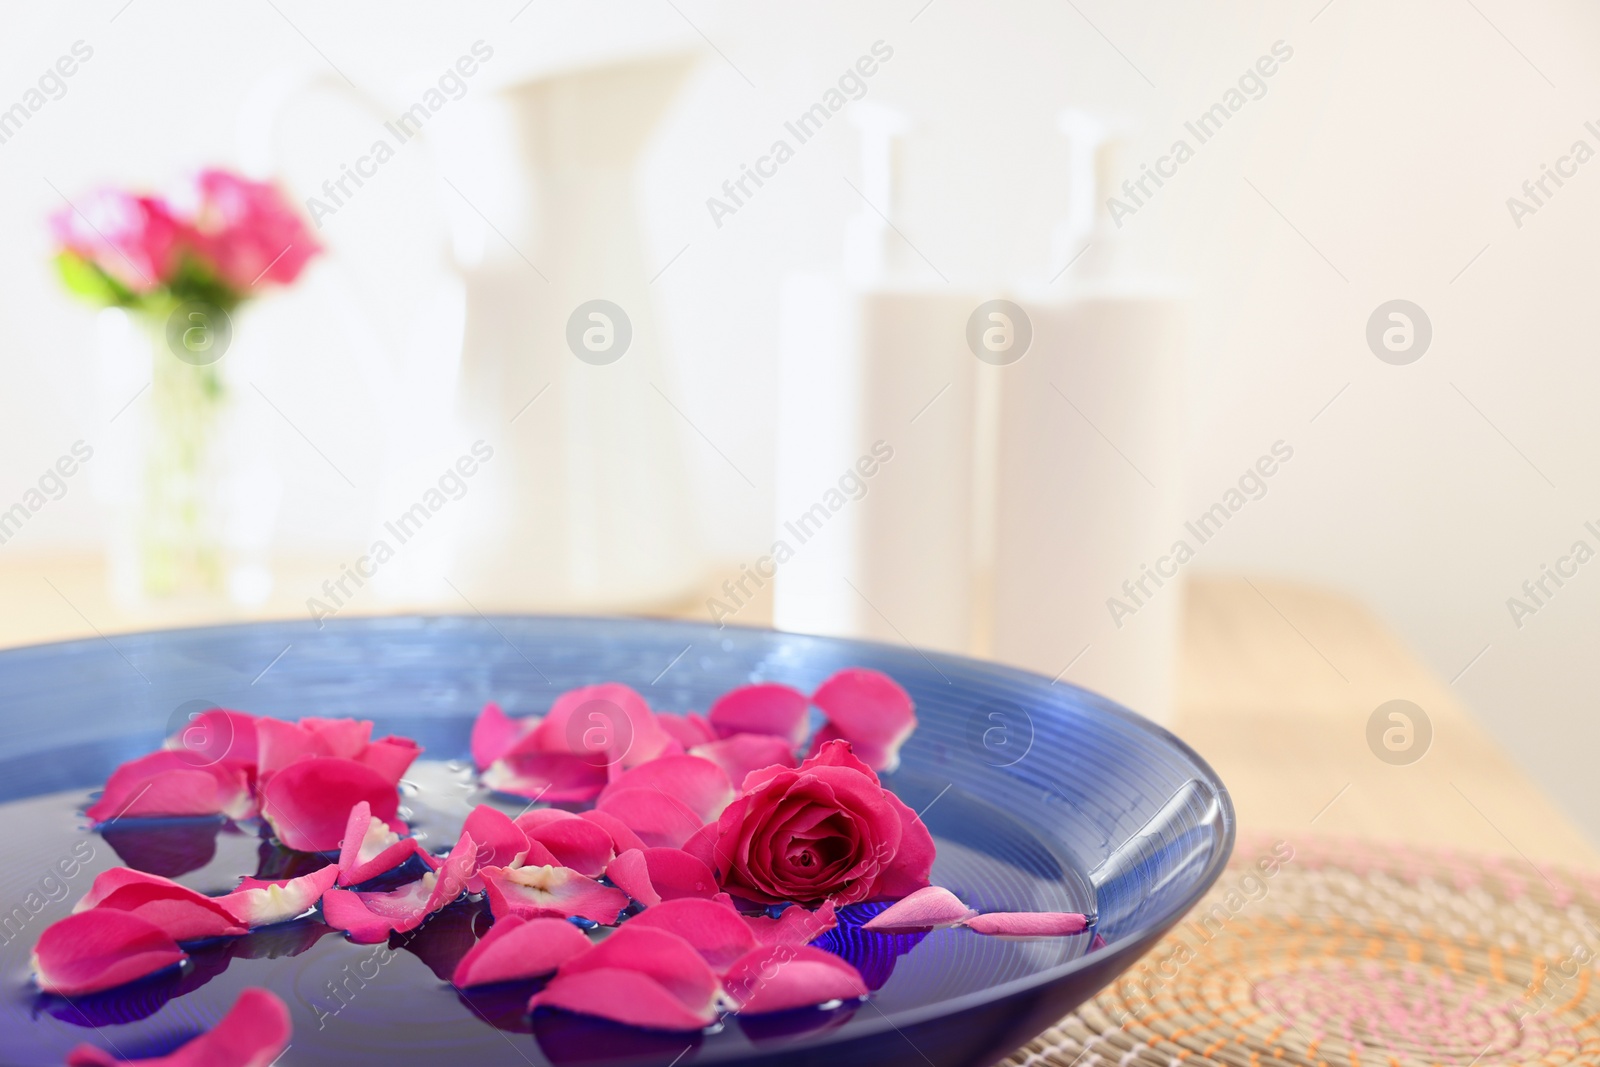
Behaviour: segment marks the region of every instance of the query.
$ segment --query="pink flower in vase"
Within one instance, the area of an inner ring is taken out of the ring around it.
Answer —
[[[76,203],[51,214],[50,229],[61,248],[98,268],[131,293],[146,294],[167,285],[175,274],[179,259],[181,228],[161,200],[108,188],[78,198]]]
[[[272,183],[253,181],[216,168],[199,171],[172,198],[173,212],[187,230],[185,236],[195,255],[227,286],[244,296],[263,283],[290,284],[321,249],[299,214]]]

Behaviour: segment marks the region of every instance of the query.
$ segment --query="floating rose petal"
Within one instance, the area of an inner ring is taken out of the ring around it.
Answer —
[[[605,925],[615,925],[620,914],[628,905],[628,898],[620,889],[607,886],[567,868],[556,866],[526,866],[517,868],[484,868],[481,872],[492,913],[497,920],[509,915],[518,915],[528,918],[557,917],[580,917]]]
[[[384,777],[396,784],[424,749],[410,738],[387,736],[369,743],[354,759],[372,768]]]
[[[676,755],[661,758],[624,773],[602,792],[597,803],[597,810],[616,817],[634,831],[645,844],[652,846],[679,847],[708,821],[715,819],[734,797],[734,790],[725,772],[711,761],[687,755]]]
[[[616,856],[608,866],[604,876],[642,907],[649,908],[658,904],[663,900],[652,884],[644,851],[640,849],[630,849]]]
[[[576,755],[594,767],[622,770],[659,757],[675,742],[655,718],[644,698],[625,684],[607,683],[574,689],[559,696],[537,726],[507,754],[514,757],[528,751]]]
[[[122,764],[107,778],[102,797],[87,809],[86,815],[97,825],[125,817],[223,815],[237,819],[252,817],[256,812],[246,771],[223,762],[197,766],[191,754],[164,749]]]
[[[198,766],[221,762],[240,768],[251,774],[255,772],[258,750],[256,723],[257,717],[244,712],[213,708],[197,714],[167,740],[165,748],[187,754],[189,765]]]
[[[331,725],[335,720],[302,719],[298,723],[263,717],[256,722],[259,745],[258,768],[263,780],[292,764],[308,757],[329,757],[354,758],[370,737],[372,725],[369,721],[345,720],[349,725]]]
[[[533,799],[553,802],[586,802],[594,799],[607,782],[607,770],[569,752],[514,751],[487,768],[482,775],[483,784],[492,790]]]
[[[939,886],[927,886],[899,900],[864,924],[862,928],[868,931],[890,933],[911,930],[939,928],[957,925],[978,914],[959,900],[953,893]]]
[[[455,971],[452,981],[458,988],[535,978],[553,972],[566,961],[591,949],[589,939],[571,923],[559,918],[524,918],[512,914],[496,921],[485,936],[464,956]]]
[[[361,892],[336,888],[329,889],[322,897],[323,916],[328,925],[347,932],[355,943],[374,943],[386,939],[391,932],[407,932],[416,928],[430,915],[454,901],[463,893],[473,870],[478,847],[469,834],[463,833],[449,855],[437,871],[430,871],[417,881],[389,892]]]
[[[335,883],[342,867],[334,862],[305,875],[290,879],[262,880],[246,877],[233,892],[215,899],[240,921],[253,928],[292,920],[309,911]]]
[[[524,733],[536,723],[532,720],[516,720],[507,716],[496,702],[487,702],[473,725],[470,744],[475,765],[480,772],[484,770],[507,753]]]
[[[696,1031],[716,1021],[719,984],[716,974],[689,942],[667,931],[627,925],[589,950],[563,964],[552,981],[529,1000],[529,1011],[546,1006],[604,1018],[629,1025],[661,1030]]]
[[[757,939],[738,913],[730,907],[708,899],[682,898],[661,903],[630,919],[627,924],[630,929],[639,927],[661,929],[676,934],[690,943],[719,974],[725,972],[736,960],[757,947]]]
[[[262,814],[284,847],[305,851],[329,851],[341,848],[352,808],[364,801],[368,803],[372,815],[401,830],[405,824],[397,823],[398,797],[394,784],[370,767],[347,758],[329,757],[300,760],[279,770],[265,781],[261,789]]]
[[[346,718],[303,717],[298,722],[297,727],[311,735],[324,750],[318,754],[334,757],[356,759],[370,742],[373,725],[371,721]]]
[[[290,1043],[291,1021],[288,1009],[281,999],[262,988],[245,988],[228,1013],[208,1031],[195,1037],[169,1055],[133,1060],[121,1060],[94,1046],[81,1044],[67,1054],[67,1067],[270,1067]]]
[[[244,934],[248,929],[222,902],[163,877],[122,868],[113,868],[97,876],[88,893],[74,908],[74,914],[94,909],[116,910],[135,915],[156,925],[175,941],[191,941]]]
[[[627,771],[606,787],[600,796],[597,809],[606,810],[606,798],[626,790],[653,789],[685,805],[701,825],[716,818],[735,796],[735,790],[726,773],[712,761],[691,755],[674,755],[660,758]]]
[[[647,847],[682,847],[701,827],[701,821],[685,802],[651,788],[621,790],[607,795],[599,802],[604,806],[598,810],[617,818],[633,830]]]
[[[832,901],[825,901],[815,912],[796,904],[784,909],[776,919],[763,915],[742,917],[761,945],[805,945],[834,929],[838,924],[835,907]]]
[[[411,837],[402,838],[384,821],[371,817],[371,804],[363,799],[353,807],[342,838],[340,855],[336,864],[339,886],[349,886],[361,883],[397,867],[414,855],[422,855],[425,860],[429,859],[419,841]]]
[[[567,819],[549,821],[526,832],[528,839],[543,845],[559,864],[591,877],[601,876],[614,854],[613,838],[604,828],[589,820],[574,817]]]
[[[647,847],[635,832],[614,815],[595,810],[581,812],[579,817],[598,825],[610,835],[613,845],[613,852],[617,854],[630,849],[643,849]]]
[[[186,955],[167,932],[151,921],[125,911],[95,908],[59,919],[43,931],[35,947],[32,962],[39,987],[45,992],[69,996],[109,989],[146,976],[186,959]]]
[[[988,913],[967,919],[963,925],[977,933],[998,936],[1025,937],[1039,937],[1062,936],[1079,933],[1087,928],[1088,922],[1085,915],[1076,913]]]
[[[580,814],[558,808],[544,807],[527,809],[513,819],[514,823],[526,833],[530,834],[539,829],[553,823],[574,820],[581,818]]]
[[[374,741],[370,740],[372,723],[368,720],[307,718],[295,723],[266,718],[256,720],[259,745],[258,770],[263,781],[289,766],[307,758],[328,758],[346,759],[369,766],[393,787],[422,750],[413,740],[391,736]]]
[[[662,729],[685,749],[715,740],[718,736],[711,724],[704,716],[692,713],[681,715],[666,713],[657,713],[656,719]]]
[[[743,1013],[752,1015],[816,1006],[830,1001],[855,999],[867,996],[868,990],[859,972],[847,962],[828,952],[813,947],[776,944],[763,946],[744,955],[730,967],[725,977],[725,988]]]
[[[742,783],[750,773],[773,766],[792,768],[798,763],[789,741],[779,737],[757,734],[736,734],[726,738],[691,748],[689,755],[709,760],[717,764],[735,784]]]
[[[711,871],[703,862],[683,850],[671,848],[630,849],[612,860],[605,872],[610,881],[647,909],[664,901],[685,898],[711,898],[717,893],[717,884]]]
[[[492,789],[551,802],[584,802],[593,800],[606,783],[625,769],[672,752],[682,752],[682,746],[660,724],[642,697],[627,686],[610,683],[571,690],[558,696],[549,711],[529,729],[521,729],[508,748],[501,748],[510,729],[486,710],[475,758],[499,754],[483,773],[484,783]]]
[[[483,882],[477,871],[488,866],[503,867],[517,866],[528,858],[530,844],[527,834],[503,812],[487,805],[478,805],[465,820],[462,833],[470,836],[477,844],[477,852],[473,862],[473,872],[467,882],[467,890],[474,893],[483,892]],[[541,853],[535,860],[542,861],[545,854]]]
[[[917,726],[914,706],[909,694],[888,676],[866,668],[846,668],[826,679],[811,697],[812,702],[821,710],[829,722],[813,737],[811,752],[814,756],[829,741],[840,739],[849,741],[857,756],[877,771],[891,771],[898,765],[900,747]]]
[[[712,705],[707,717],[719,737],[725,738],[744,733],[773,736],[785,740],[789,748],[794,748],[804,740],[807,730],[807,711],[809,702],[805,694],[789,686],[776,683],[761,683],[739,687],[727,692]]]

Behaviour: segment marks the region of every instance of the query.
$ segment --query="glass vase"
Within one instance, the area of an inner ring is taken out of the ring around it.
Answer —
[[[111,424],[118,437],[102,475],[113,518],[108,554],[110,586],[116,599],[128,606],[200,608],[216,615],[262,603],[272,586],[267,559],[281,486],[269,452],[243,420],[233,373],[244,354],[228,350],[227,337],[213,332],[211,323],[163,315],[108,309],[100,322],[102,383],[108,402],[123,398]]]

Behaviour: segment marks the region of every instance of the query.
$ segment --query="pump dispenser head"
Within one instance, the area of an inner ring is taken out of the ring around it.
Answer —
[[[1058,127],[1068,140],[1068,182],[1066,215],[1054,230],[1052,245],[1052,281],[1071,268],[1074,278],[1102,278],[1115,273],[1120,242],[1105,199],[1113,187],[1127,131],[1126,124],[1069,108],[1058,115]]]
[[[903,112],[876,101],[864,100],[854,106],[850,119],[860,135],[861,183],[859,190],[867,201],[847,223],[844,252],[845,277],[858,284],[874,284],[884,282],[898,262],[893,250],[892,222],[897,218],[897,142],[910,130],[910,124]]]

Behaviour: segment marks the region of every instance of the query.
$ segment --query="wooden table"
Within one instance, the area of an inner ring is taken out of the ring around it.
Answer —
[[[1323,590],[1256,579],[1205,578],[1189,582],[1187,594],[1174,729],[1213,764],[1232,792],[1243,829],[1296,837],[1308,834],[1343,835],[1499,853],[1527,861],[1600,868],[1600,853],[1531,780],[1509,760],[1460,706],[1447,685],[1426,670],[1382,624],[1355,602]],[[121,610],[106,597],[103,571],[94,559],[63,557],[7,561],[0,568],[0,647],[147,628],[215,622],[215,614],[202,605],[172,605],[158,613]],[[1432,743],[1423,758],[1407,766],[1384,763],[1367,745],[1367,723],[1375,708],[1395,698],[1419,705],[1432,723]],[[303,617],[305,593],[339,568],[314,562],[281,569],[278,595],[247,618]],[[467,604],[378,605],[357,600],[347,614],[394,610],[469,612]],[[654,614],[704,619],[703,602],[661,606]],[[741,610],[739,621],[761,626],[770,618],[770,604],[758,601]]]

